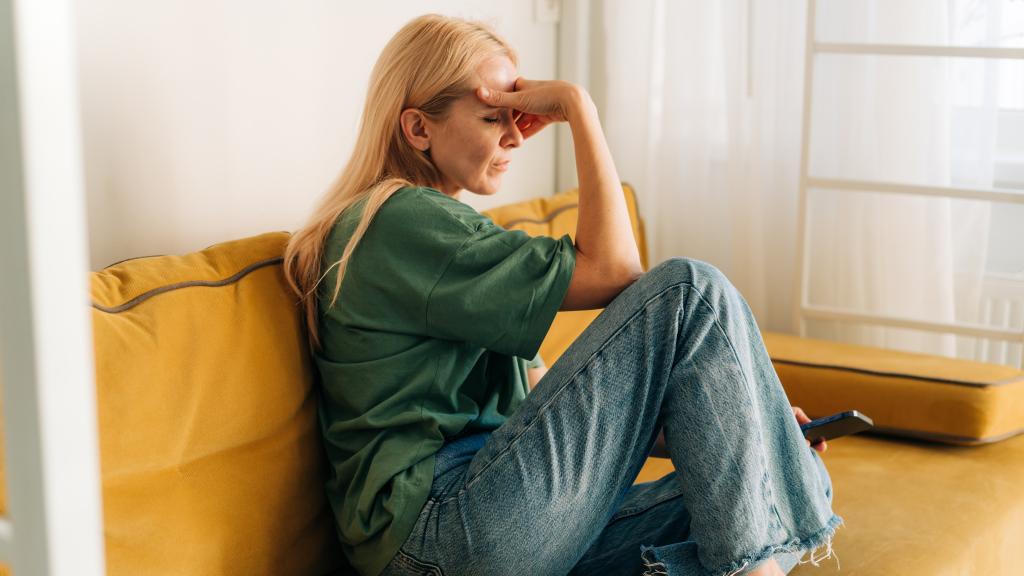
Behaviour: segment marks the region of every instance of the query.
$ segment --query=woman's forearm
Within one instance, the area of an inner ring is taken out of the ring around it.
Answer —
[[[620,180],[602,130],[596,108],[586,91],[580,90],[577,104],[569,109],[568,120],[573,138],[579,185],[579,210],[576,239],[577,253],[588,259],[609,279],[618,279],[624,288],[642,273],[639,253],[629,217]]]

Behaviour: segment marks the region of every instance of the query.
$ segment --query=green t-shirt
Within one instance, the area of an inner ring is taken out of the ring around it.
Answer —
[[[377,576],[406,539],[427,499],[434,471],[434,455],[447,440],[466,432],[497,429],[517,408],[527,394],[526,357],[539,364],[538,349],[567,291],[576,261],[572,238],[531,237],[522,231],[507,231],[465,204],[432,188],[409,187],[399,190],[383,204],[348,263],[336,306],[328,308],[337,276],[332,267],[318,289],[322,351],[314,356],[321,383],[320,423],[331,468],[326,488],[341,542],[352,565],[362,573]],[[338,261],[362,213],[363,200],[341,214],[325,245],[323,271]]]

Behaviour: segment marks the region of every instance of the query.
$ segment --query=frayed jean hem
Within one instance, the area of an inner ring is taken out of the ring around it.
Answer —
[[[641,557],[645,570],[642,576],[674,576],[678,575],[693,576],[738,576],[776,555],[794,552],[810,552],[810,559],[801,559],[798,564],[810,563],[818,567],[822,561],[835,556],[838,565],[839,559],[833,548],[832,543],[835,532],[845,521],[840,517],[834,514],[825,527],[813,534],[802,538],[795,538],[783,544],[767,546],[757,553],[736,561],[726,566],[708,570],[698,559],[696,552],[696,545],[693,541],[659,547],[649,546],[641,546]]]

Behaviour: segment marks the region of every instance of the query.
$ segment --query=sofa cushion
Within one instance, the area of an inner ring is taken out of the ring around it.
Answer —
[[[823,456],[833,483],[833,510],[846,521],[833,540],[836,558],[825,560],[817,568],[809,563],[795,567],[789,576],[898,575],[902,576],[967,575],[1017,575],[1024,560],[1024,500],[1019,492],[1024,479],[1024,434],[998,444],[970,448],[860,434],[832,440]],[[673,469],[669,459],[649,458],[637,481],[654,481]]]
[[[482,212],[496,224],[505,228],[521,230],[532,236],[543,235],[558,238],[568,233],[575,240],[578,215],[579,190],[575,188],[557,194],[499,207]],[[598,310],[562,311],[557,314],[540,348],[540,354],[546,365],[551,366],[602,310]],[[643,223],[640,217],[635,191],[627,184],[623,184],[623,190],[643,269],[648,269],[648,260]]]
[[[1024,372],[1016,368],[929,355],[917,354],[803,338],[784,334],[765,333],[764,340],[775,367],[793,404],[800,405],[812,419],[855,408],[874,420],[875,432],[954,444],[968,445],[996,442],[1024,432]]]
[[[321,575],[339,569],[342,555],[335,544],[332,521],[322,486],[326,475],[317,422],[316,401],[306,343],[298,309],[282,274],[281,257],[289,235],[283,231],[224,243],[190,255],[141,258],[122,262],[91,275],[106,561],[109,575],[248,574]]]

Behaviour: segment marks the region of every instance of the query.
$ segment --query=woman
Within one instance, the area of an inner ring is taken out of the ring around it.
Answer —
[[[831,484],[824,465],[798,431],[806,415],[789,406],[745,302],[720,272],[701,262],[676,257],[643,274],[618,177],[592,102],[578,85],[518,78],[516,54],[504,40],[480,23],[428,14],[410,22],[387,44],[374,68],[355,150],[343,173],[285,251],[286,273],[303,306],[321,386],[320,423],[332,471],[327,488],[343,550],[361,574],[783,574],[808,550],[821,547],[831,554],[831,536],[842,520],[831,512]],[[461,191],[495,195],[515,149],[549,124],[566,121],[572,130],[580,187],[577,237],[533,237],[500,228],[458,199]],[[534,358],[557,310],[607,308],[533,387],[529,389],[526,358]],[[656,482],[631,485],[663,429],[659,452],[671,457],[677,471]]]

